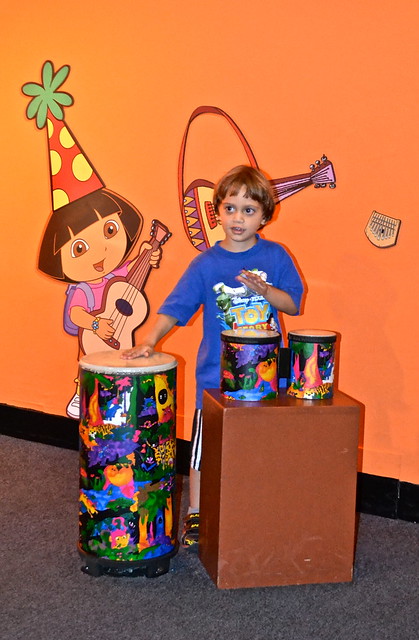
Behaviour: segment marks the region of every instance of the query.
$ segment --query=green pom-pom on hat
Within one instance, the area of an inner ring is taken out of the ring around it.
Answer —
[[[68,93],[56,90],[65,82],[71,68],[67,65],[62,66],[55,74],[52,62],[46,61],[43,66],[42,71],[42,84],[31,82],[24,84],[22,90],[24,94],[32,98],[26,110],[26,114],[29,120],[36,118],[36,125],[40,130],[46,126],[48,111],[58,120],[64,120],[64,111],[62,107],[71,106],[74,101],[72,96]]]

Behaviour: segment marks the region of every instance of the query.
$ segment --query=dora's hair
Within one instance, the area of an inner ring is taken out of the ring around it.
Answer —
[[[140,234],[143,226],[143,217],[136,207],[119,195],[108,189],[102,188],[68,204],[53,212],[49,220],[42,241],[38,261],[38,267],[41,271],[54,278],[68,282],[74,282],[63,273],[61,255],[61,248],[71,239],[70,231],[76,236],[98,220],[97,214],[103,218],[113,214],[118,215],[126,233],[127,239],[127,248],[123,260],[127,255]]]
[[[220,203],[229,195],[236,196],[244,185],[246,189],[245,196],[260,203],[263,210],[264,223],[268,222],[272,219],[275,207],[274,199],[270,182],[260,170],[246,165],[241,165],[232,169],[222,177],[215,187],[213,202],[214,207],[217,214]]]

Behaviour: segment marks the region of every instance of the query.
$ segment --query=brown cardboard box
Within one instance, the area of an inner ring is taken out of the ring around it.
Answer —
[[[233,588],[351,581],[354,555],[358,433],[360,417],[360,404],[339,391],[329,400],[301,400],[282,394],[278,399],[254,403],[225,399],[218,390],[207,390],[204,395],[199,557],[218,588]]]

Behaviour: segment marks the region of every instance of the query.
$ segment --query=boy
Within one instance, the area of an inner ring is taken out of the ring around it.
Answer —
[[[303,290],[303,285],[291,258],[283,247],[276,243],[260,238],[257,231],[272,219],[275,206],[269,182],[258,169],[242,165],[229,171],[214,188],[214,209],[225,234],[225,238],[194,259],[158,311],[158,318],[141,344],[123,353],[121,357],[130,358],[150,355],[159,341],[176,325],[185,325],[196,311],[203,304],[203,338],[198,352],[196,371],[196,408],[193,425],[190,479],[190,504],[182,536],[183,547],[198,543],[199,525],[199,504],[203,389],[218,388],[220,384],[221,331],[226,329],[251,328],[279,330],[278,311],[293,315],[298,314]]]

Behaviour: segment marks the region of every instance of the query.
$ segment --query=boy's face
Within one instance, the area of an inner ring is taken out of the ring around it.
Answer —
[[[225,240],[221,241],[221,246],[226,249],[233,252],[240,252],[245,251],[252,247],[256,242],[256,234],[261,225],[265,223],[264,215],[262,207],[260,203],[245,196],[246,190],[244,184],[237,195],[227,195],[222,201],[218,208],[218,213],[219,219],[225,234]]]
[[[77,282],[100,282],[104,276],[113,271],[122,262],[127,246],[127,239],[125,230],[117,213],[102,218],[98,217],[97,221],[75,236],[71,233],[72,237],[61,249],[62,268],[67,277]]]

